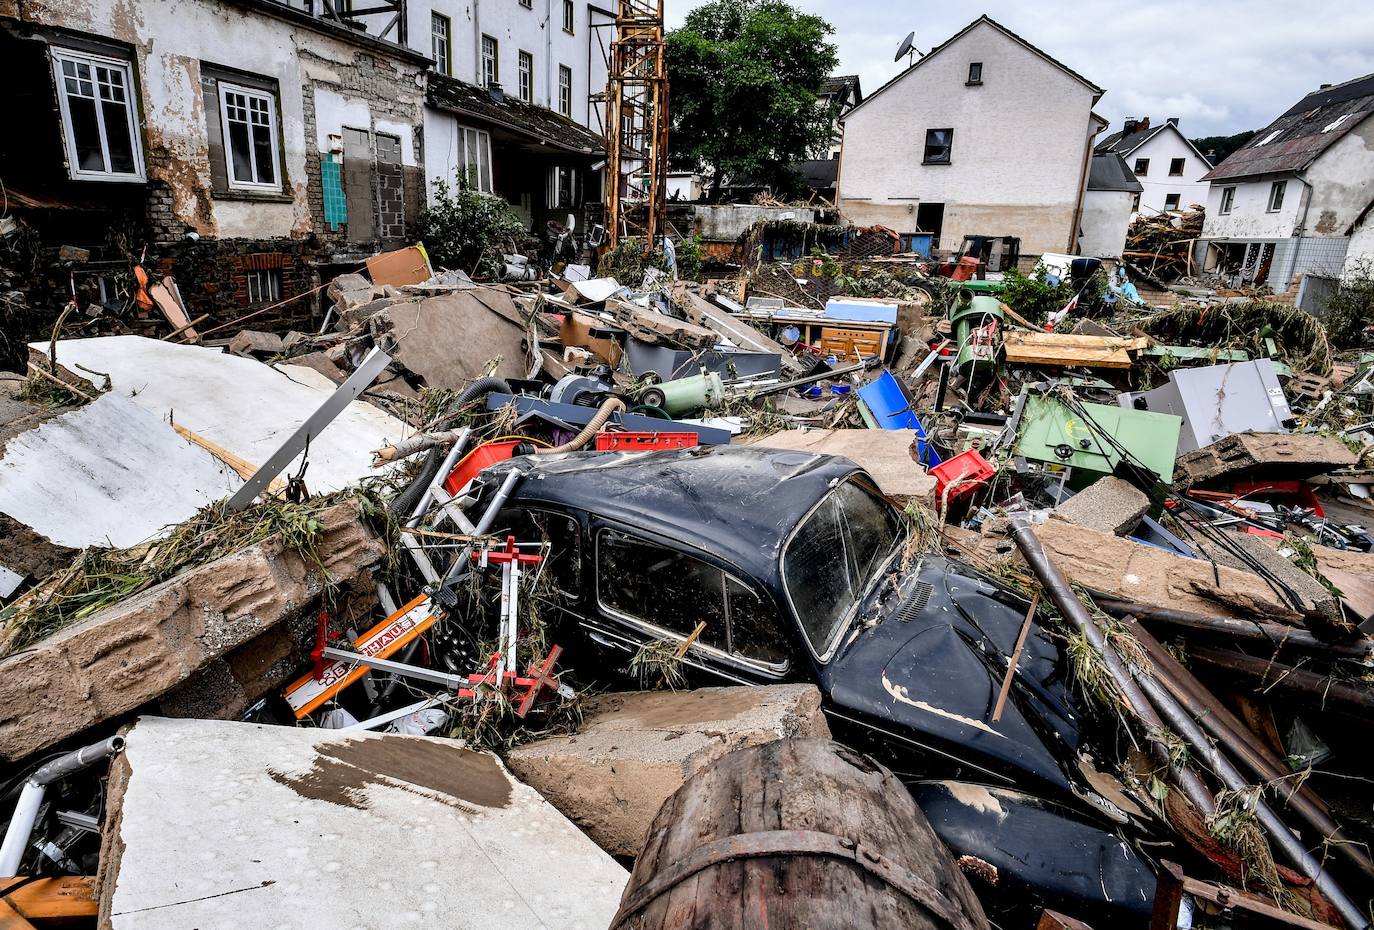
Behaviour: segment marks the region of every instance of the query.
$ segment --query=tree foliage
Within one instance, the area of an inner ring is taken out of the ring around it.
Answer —
[[[819,17],[800,12],[782,0],[711,0],[688,13],[683,26],[667,34],[667,52],[671,121],[670,152],[675,168],[708,172],[715,192],[725,180],[749,178],[772,184],[787,178],[787,163],[806,158],[830,143],[833,112],[818,105],[817,93],[838,62],[835,45],[828,40],[834,29]]]
[[[509,204],[499,197],[482,194],[461,183],[456,192],[442,179],[436,179],[434,201],[418,216],[420,235],[433,262],[440,267],[461,270],[473,275],[494,276],[500,273],[503,254],[517,250],[527,233],[522,221]]]
[[[1209,158],[1214,165],[1219,164],[1254,137],[1256,131],[1245,131],[1233,135],[1225,136],[1208,136],[1190,140],[1195,147],[1206,156],[1210,152],[1215,154]]]

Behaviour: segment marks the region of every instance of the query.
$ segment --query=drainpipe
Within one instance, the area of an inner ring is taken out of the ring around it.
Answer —
[[[471,0],[472,6],[472,15],[474,26],[474,44],[475,84],[485,90],[486,86],[483,73],[482,52],[482,31],[480,25],[480,0]]]
[[[1290,252],[1287,271],[1285,275],[1285,291],[1292,286],[1300,244],[1307,227],[1307,220],[1310,204],[1312,188],[1311,184],[1301,177],[1295,174],[1294,179],[1303,186],[1302,191],[1302,201],[1299,212],[1300,220],[1294,229],[1293,246]]]
[[[1074,211],[1065,252],[1071,255],[1078,255],[1078,234],[1080,225],[1088,175],[1093,148],[1092,143],[1096,133],[1090,131],[1085,140],[1085,147],[1078,185]],[[1093,118],[1090,111],[1089,130],[1093,124]]]
[[[0,849],[0,877],[14,877],[19,869],[42,804],[47,786],[111,756],[124,749],[125,739],[120,736],[112,736],[100,742],[87,746],[58,758],[39,768],[26,780]]]
[[[553,41],[553,0],[546,0],[545,39],[545,65],[546,75],[544,83],[544,106],[548,109],[554,109],[553,101],[554,71],[553,53],[552,49]]]

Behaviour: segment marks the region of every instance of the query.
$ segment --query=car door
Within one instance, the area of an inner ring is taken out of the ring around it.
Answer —
[[[790,644],[771,599],[761,596],[755,588],[696,551],[684,549],[624,527],[601,524],[594,529],[593,547],[594,603],[585,624],[594,641],[626,659],[655,640],[682,644],[693,638],[682,660],[692,684],[758,684],[784,680],[793,667]],[[738,649],[735,642],[732,621],[740,623]]]

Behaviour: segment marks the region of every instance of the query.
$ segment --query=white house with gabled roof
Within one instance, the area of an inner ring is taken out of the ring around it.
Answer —
[[[1142,188],[1131,218],[1142,213],[1149,217],[1164,212],[1187,211],[1194,205],[1206,206],[1209,184],[1201,179],[1214,166],[1182,133],[1176,116],[1153,125],[1149,116],[1138,119],[1126,119],[1122,130],[1106,137],[1094,148],[1097,154],[1115,153],[1124,159]]]

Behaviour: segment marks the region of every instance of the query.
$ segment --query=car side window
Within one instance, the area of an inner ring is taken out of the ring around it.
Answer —
[[[539,567],[548,574],[554,588],[565,596],[576,597],[580,591],[581,550],[580,531],[577,521],[568,516],[547,511],[515,507],[504,510],[497,518],[490,534],[501,540],[513,535],[517,543],[533,543],[546,542],[550,545],[545,553],[546,564]]]
[[[602,530],[597,538],[597,591],[600,602],[604,607],[662,628],[685,638],[703,621],[707,625],[696,641],[724,651],[727,647],[724,589],[724,575],[720,570],[683,553],[611,530]]]
[[[788,652],[777,610],[771,603],[767,603],[754,592],[734,579],[726,577],[731,652],[743,658],[774,665],[787,662]]]

